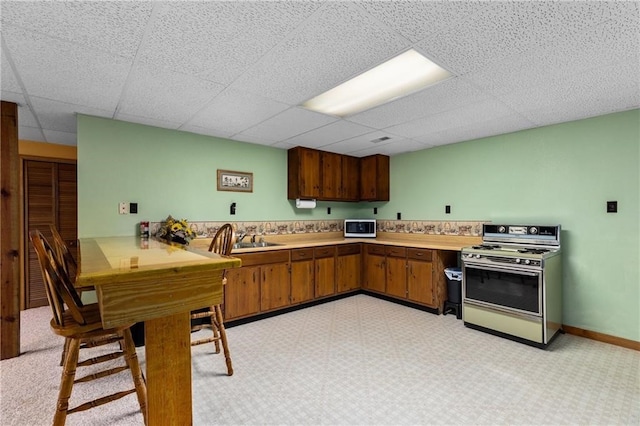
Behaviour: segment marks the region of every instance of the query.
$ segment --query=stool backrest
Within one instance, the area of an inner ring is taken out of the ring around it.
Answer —
[[[34,230],[29,233],[29,237],[37,255],[44,281],[47,298],[52,309],[54,322],[60,326],[64,326],[64,314],[67,310],[71,315],[73,320],[82,325],[86,323],[81,311],[83,305],[79,295],[75,289],[64,268],[60,263],[56,252],[39,230]]]
[[[60,234],[55,226],[51,224],[49,226],[51,233],[53,237],[53,243],[59,262],[64,268],[67,275],[71,281],[75,281],[75,276],[77,272],[77,264],[66,243]]]
[[[234,231],[232,225],[228,223],[226,223],[219,228],[212,240],[208,250],[211,252],[226,256],[230,255],[232,248],[234,240]]]

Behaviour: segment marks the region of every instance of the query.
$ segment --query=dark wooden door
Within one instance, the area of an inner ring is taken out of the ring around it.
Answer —
[[[29,241],[29,231],[39,229],[48,239],[52,238],[48,226],[53,225],[57,227],[61,235],[68,244],[75,257],[77,234],[77,175],[75,163],[60,163],[52,161],[25,160],[23,173],[24,179],[25,249],[25,290],[24,297],[25,309],[48,305],[40,269],[36,255]]]

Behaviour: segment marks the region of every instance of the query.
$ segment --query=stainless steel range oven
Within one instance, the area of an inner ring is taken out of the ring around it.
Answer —
[[[560,242],[560,226],[512,225],[502,225],[484,224],[482,245],[464,248],[461,254],[463,278],[463,319],[466,326],[539,347],[545,348],[561,330],[562,318],[562,272]]]

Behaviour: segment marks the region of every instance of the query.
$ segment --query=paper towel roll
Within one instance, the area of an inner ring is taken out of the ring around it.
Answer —
[[[302,209],[312,209],[316,207],[316,200],[314,199],[304,200],[306,199],[296,199],[296,207]]]

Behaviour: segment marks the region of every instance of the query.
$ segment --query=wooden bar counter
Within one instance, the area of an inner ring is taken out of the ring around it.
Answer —
[[[223,298],[222,277],[223,270],[240,266],[241,260],[186,247],[138,237],[99,237],[79,239],[79,270],[75,285],[79,288],[94,287],[100,307],[103,326],[108,327],[145,321],[146,376],[148,399],[148,425],[192,425],[191,351],[190,342],[190,312],[196,309],[221,303]]]

